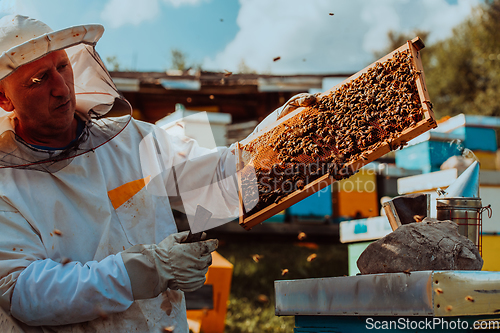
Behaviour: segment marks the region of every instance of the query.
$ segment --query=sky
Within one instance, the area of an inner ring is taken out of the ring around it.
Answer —
[[[259,73],[280,75],[348,73],[358,71],[375,60],[373,52],[385,48],[388,42],[387,33],[392,30],[397,32],[430,31],[430,36],[424,42],[429,45],[450,36],[454,27],[468,17],[472,11],[482,0],[0,0],[0,16],[11,14],[21,14],[41,20],[55,30],[75,25],[95,23],[105,26],[105,33],[96,46],[101,58],[116,57],[121,69],[143,71],[164,71],[172,67],[171,51],[175,48],[186,55],[188,65],[206,70],[239,72],[244,66]]]

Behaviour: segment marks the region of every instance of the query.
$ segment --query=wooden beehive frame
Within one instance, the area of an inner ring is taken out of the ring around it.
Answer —
[[[358,77],[377,64],[389,60],[397,52],[410,51],[414,67],[420,72],[416,80],[416,84],[423,112],[423,119],[414,126],[406,129],[397,137],[372,150],[365,151],[364,157],[350,163],[346,166],[351,170],[357,171],[363,166],[379,158],[421,134],[437,126],[427,90],[425,84],[425,80],[424,73],[419,51],[425,46],[419,37],[417,37],[363,69],[329,90],[320,95],[325,96]],[[278,203],[274,203],[249,216],[245,211],[241,194],[241,180],[238,176],[240,195],[240,225],[247,230],[264,221],[294,204],[332,184],[335,180],[327,174],[310,183],[301,190],[297,190],[291,193],[282,199]],[[302,112],[306,108],[298,108],[298,109],[283,117],[274,123],[255,134],[242,141],[241,144],[245,145],[280,124]],[[241,157],[240,142],[237,146],[239,164],[242,164]]]

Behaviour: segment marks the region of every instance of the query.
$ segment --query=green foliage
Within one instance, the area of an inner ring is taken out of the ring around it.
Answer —
[[[461,113],[500,116],[500,0],[493,0],[479,6],[467,20],[455,28],[451,37],[432,46],[422,51],[427,87],[434,106],[434,110],[438,116],[453,115]]]
[[[247,65],[244,59],[242,59],[238,65],[238,70],[237,68],[238,73],[245,74],[255,74],[258,72],[254,70]]]
[[[295,245],[291,243],[231,243],[220,247],[218,252],[234,265],[230,299],[226,321],[226,332],[230,333],[271,332],[292,332],[294,324],[293,317],[280,317],[274,315],[275,307],[274,281],[307,278],[328,277],[339,276],[347,274],[347,246],[342,244],[319,244],[317,248],[309,248]],[[306,258],[313,253],[317,253],[317,258],[309,263]],[[261,255],[260,261],[256,262],[251,257],[256,254]],[[288,273],[282,277],[282,269],[288,269]]]
[[[177,70],[181,70],[182,71],[187,69],[187,56],[185,53],[178,49],[172,49],[171,52],[172,60],[172,64],[171,69]]]
[[[231,295],[228,307],[228,312],[226,318],[226,327],[225,332],[232,333],[242,333],[246,332],[265,333],[270,332],[275,333],[282,332],[284,333],[293,332],[294,322],[294,318],[290,316],[279,317],[274,315],[274,305],[270,300],[267,304],[255,305],[247,298],[239,298]]]
[[[427,44],[425,49],[421,51],[426,83],[427,87],[437,118],[445,116],[451,116],[461,113],[500,116],[500,0],[486,0],[483,4],[479,5],[467,19],[454,29],[451,37],[431,45]],[[388,33],[389,45],[384,49],[374,54],[377,59],[399,47],[407,40],[411,39],[418,35],[425,43],[429,33],[418,30],[408,34],[391,31]]]
[[[114,71],[120,71],[120,65],[118,60],[116,56],[108,56],[110,57],[106,57],[106,62],[108,65],[109,70]]]
[[[171,65],[170,69],[183,71],[187,71],[191,69],[194,69],[200,71],[202,70],[202,66],[198,63],[194,63],[188,64],[188,57],[186,53],[178,49],[171,49]]]

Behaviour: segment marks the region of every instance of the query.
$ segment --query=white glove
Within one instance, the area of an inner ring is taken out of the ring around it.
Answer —
[[[250,135],[252,135],[257,132],[263,129],[291,112],[300,107],[305,107],[313,105],[317,102],[317,94],[301,93],[292,97],[282,106],[278,108],[266,117],[263,121],[258,124],[254,130]]]
[[[136,245],[120,253],[130,278],[134,299],[143,299],[155,297],[167,289],[179,289],[183,291],[193,291],[203,286],[208,269],[212,262],[211,252],[215,251],[218,246],[218,240],[213,239],[190,243],[181,243],[188,237],[188,231],[170,235],[158,244],[142,245]]]

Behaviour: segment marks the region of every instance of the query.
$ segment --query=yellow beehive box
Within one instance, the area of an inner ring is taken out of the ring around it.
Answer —
[[[376,174],[371,170],[363,170],[349,178],[332,184],[332,194],[333,212],[335,217],[363,218],[379,216],[378,201],[378,197],[376,185]]]
[[[225,320],[227,309],[227,304],[229,297],[233,269],[233,265],[218,253],[213,251],[212,256],[212,264],[207,272],[205,284],[212,285],[213,291],[213,310],[188,310],[187,315],[190,328],[194,333],[202,332],[205,333],[224,333]]]
[[[474,155],[478,158],[480,164],[480,168],[483,170],[496,170],[497,168],[496,162],[497,156],[497,152],[485,151],[479,151],[475,150],[477,151],[473,151]]]
[[[500,271],[500,258],[498,255],[500,252],[500,236],[496,235],[482,235],[482,257],[484,261],[482,271]]]

